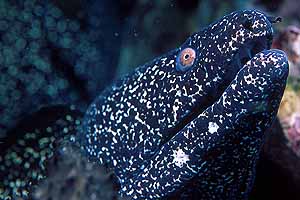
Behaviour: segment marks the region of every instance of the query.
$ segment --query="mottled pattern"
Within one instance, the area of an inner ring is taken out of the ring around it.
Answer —
[[[155,199],[167,196],[190,182],[191,179],[196,177],[197,187],[191,188],[183,193],[181,200],[186,195],[190,195],[189,192],[192,188],[194,195],[198,189],[197,199],[246,199],[248,193],[251,188],[254,175],[255,165],[264,136],[263,134],[270,125],[276,115],[281,98],[285,85],[288,72],[288,65],[286,57],[282,52],[276,51],[270,51],[261,53],[254,57],[238,74],[235,79],[225,91],[220,99],[214,104],[208,108],[179,132],[169,141],[160,148],[160,149],[140,172],[123,185],[122,192],[123,192],[135,199]]]
[[[100,95],[88,109],[83,123],[84,131],[79,135],[83,146],[89,156],[101,163],[113,168],[122,186],[122,193],[135,198],[148,199],[153,199],[167,196],[180,188],[195,175],[204,172],[209,162],[203,162],[197,156],[209,151],[214,141],[218,142],[216,135],[224,135],[226,131],[225,127],[214,121],[205,121],[205,113],[211,117],[215,111],[201,113],[219,98],[241,68],[255,54],[270,46],[273,31],[270,23],[263,13],[253,10],[246,10],[229,14],[210,26],[193,35],[180,47],[136,69],[132,75],[126,77]],[[273,85],[257,86],[258,81],[268,83],[277,77],[267,79],[265,74],[253,74],[249,71],[245,80],[252,88],[238,84],[250,98],[255,89],[259,88],[266,92],[265,88]],[[186,48],[193,48],[196,53],[196,60],[191,68],[184,72],[176,68],[180,51]],[[269,72],[272,66],[267,60],[276,59],[277,53],[279,61],[274,60],[273,64],[281,70],[283,54],[274,52],[272,56],[263,54],[261,58],[257,58],[252,61],[257,63],[253,66],[263,66],[262,72]],[[207,127],[214,138],[194,136],[195,141],[201,143],[199,148],[194,154],[190,152],[197,144],[189,146],[183,142],[192,138],[188,135],[202,134],[195,129],[198,128],[204,135]],[[243,112],[250,113],[249,109],[256,105],[250,102],[244,105],[246,110],[239,108],[233,112]],[[192,120],[199,117],[207,124],[201,128]],[[268,109],[266,119],[271,121],[271,117],[276,111],[276,104],[274,109]],[[185,134],[181,134],[186,124],[194,131]],[[222,98],[226,101],[233,97],[230,91],[227,96],[225,92]],[[282,92],[284,81],[274,85]],[[267,102],[260,102],[261,107],[265,106],[270,104]],[[226,182],[225,176],[220,181],[221,185]],[[242,191],[238,190],[237,194],[242,196]],[[225,121],[226,115],[219,119]],[[207,189],[202,195],[209,194]],[[182,145],[187,147],[177,149]],[[276,98],[277,103],[281,98]],[[222,158],[219,165],[222,166]],[[284,77],[285,68],[282,73]],[[221,110],[226,109],[219,106]]]

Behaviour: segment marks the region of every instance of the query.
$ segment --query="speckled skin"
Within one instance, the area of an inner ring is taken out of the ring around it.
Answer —
[[[208,108],[180,131],[170,140],[162,146],[158,152],[147,162],[147,166],[143,169],[128,182],[124,184],[122,190],[128,194],[134,199],[155,199],[163,197],[189,183],[192,178],[196,178],[198,188],[190,188],[198,191],[197,199],[246,199],[248,193],[251,188],[253,179],[255,172],[255,165],[264,137],[264,133],[271,124],[276,115],[285,86],[288,73],[288,64],[287,59],[284,53],[278,50],[260,52],[240,70],[236,77],[217,102]]]
[[[253,10],[246,10],[229,14],[210,26],[193,35],[180,47],[136,69],[132,75],[126,77],[100,95],[92,104],[86,113],[80,138],[83,148],[90,157],[114,169],[122,188],[121,193],[136,199],[155,199],[168,196],[179,190],[195,176],[200,176],[200,182],[214,178],[214,174],[204,176],[207,166],[219,167],[218,163],[206,161],[205,155],[212,153],[211,149],[223,141],[216,135],[227,136],[226,124],[218,124],[211,118],[215,112],[221,116],[220,112],[230,108],[223,107],[217,103],[218,112],[209,106],[219,99],[224,90],[228,86],[242,66],[248,60],[255,54],[265,49],[269,48],[273,30],[270,22],[263,13]],[[189,70],[181,71],[176,69],[178,55],[184,48],[193,48],[196,52],[196,60]],[[281,62],[272,62],[276,66],[282,67],[284,57],[280,52],[269,52],[272,56],[265,52],[262,59],[257,58],[253,60],[251,66],[263,66],[263,72],[268,72],[272,64],[265,66],[267,58],[278,56]],[[261,86],[255,84],[247,86],[237,84],[238,89],[245,89],[244,93],[252,99],[251,92]],[[272,104],[273,109],[267,110],[266,120],[270,120],[277,111],[276,106]],[[264,79],[269,83],[279,80],[275,77],[267,80],[266,74],[258,74],[258,79]],[[233,97],[235,91],[228,91],[221,96],[226,101]],[[237,198],[244,194],[247,189],[237,189],[233,195]],[[219,195],[223,193],[218,190],[212,194],[207,189],[202,191],[203,195]],[[217,178],[219,185],[226,186],[227,177]],[[227,162],[227,157],[217,157],[221,167]],[[214,137],[203,137],[208,127]],[[242,79],[242,73],[247,74],[247,65],[236,79]],[[243,111],[240,106],[236,111],[233,104],[232,110],[234,114]],[[247,103],[244,108],[252,109],[255,104]],[[241,127],[233,130],[237,131],[253,124],[242,126],[243,122],[240,122]],[[273,84],[262,86],[261,94],[267,90],[262,87],[272,87]],[[234,120],[229,116],[223,116],[220,120]],[[276,89],[283,91],[284,80],[280,86]],[[248,72],[249,78],[255,78],[253,72]],[[281,95],[277,95],[276,102],[280,101]],[[248,164],[246,169],[252,169],[253,165]],[[245,129],[246,131],[255,132],[255,130]],[[251,178],[249,174],[242,177]],[[254,110],[249,111],[245,113],[253,113]],[[185,134],[184,130],[191,130]],[[186,148],[176,149],[181,146]],[[245,179],[244,184],[249,182]],[[207,111],[201,113],[208,107]],[[242,144],[239,148],[243,148]]]

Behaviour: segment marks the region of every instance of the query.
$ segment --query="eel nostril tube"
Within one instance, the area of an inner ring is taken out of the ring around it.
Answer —
[[[278,16],[279,17],[271,16],[267,16],[267,18],[270,22],[274,24],[275,23],[282,22],[282,17]]]

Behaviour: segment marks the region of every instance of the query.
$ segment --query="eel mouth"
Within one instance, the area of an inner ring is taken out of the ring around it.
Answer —
[[[181,130],[188,124],[200,115],[205,109],[214,104],[217,99],[219,99],[222,94],[234,78],[238,71],[249,61],[257,54],[265,50],[270,50],[273,38],[273,34],[270,34],[266,36],[259,37],[246,43],[241,46],[232,58],[227,65],[229,70],[227,73],[231,74],[230,76],[223,78],[226,79],[223,85],[217,88],[221,91],[219,94],[208,94],[205,99],[205,101],[195,105],[191,112],[187,113],[177,125],[171,130],[171,134],[168,134],[169,138],[163,138],[166,140],[161,143],[166,142],[178,132]],[[234,76],[231,75],[234,74]]]
[[[271,35],[269,36],[266,37],[268,38],[263,37],[257,38],[253,41],[247,43],[243,45],[235,55],[230,65],[232,65],[229,67],[235,69],[239,70],[240,69],[257,54],[265,50],[266,50],[270,49],[272,42],[273,36]]]

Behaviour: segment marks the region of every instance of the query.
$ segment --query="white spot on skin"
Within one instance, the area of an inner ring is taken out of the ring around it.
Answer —
[[[176,99],[173,106],[173,113],[174,121],[176,121],[178,116],[177,117],[177,112],[182,104],[179,100],[180,99]]]
[[[253,77],[252,74],[248,74],[250,75],[244,77],[245,82],[248,84],[256,84],[256,82],[258,78],[259,77]]]
[[[187,161],[189,161],[189,156],[187,154],[186,155],[182,149],[176,149],[178,150],[173,150],[173,163],[178,167],[183,167],[183,164],[186,164]]]
[[[211,133],[212,134],[217,132],[219,128],[218,124],[217,124],[213,122],[209,122],[208,129],[209,133]]]
[[[231,86],[234,91],[236,89],[236,85],[238,84],[235,83],[234,82]]]

